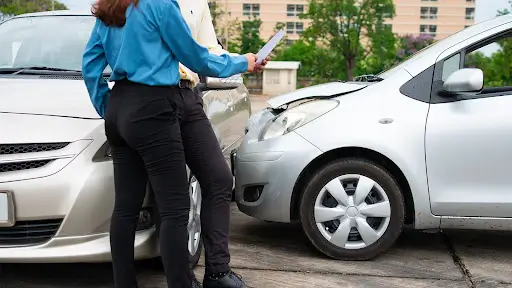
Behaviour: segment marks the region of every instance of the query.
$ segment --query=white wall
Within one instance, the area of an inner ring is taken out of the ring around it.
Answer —
[[[290,92],[295,91],[297,86],[297,70],[287,69],[265,69],[263,75],[263,91],[262,91],[264,95],[274,96]]]

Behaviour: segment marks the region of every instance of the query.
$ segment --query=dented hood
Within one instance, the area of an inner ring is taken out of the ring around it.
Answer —
[[[290,93],[285,94],[272,98],[267,101],[270,106],[275,109],[283,105],[289,104],[296,101],[313,98],[327,98],[334,97],[345,94],[357,91],[367,87],[371,83],[363,82],[333,82],[324,84],[312,86],[305,88],[300,89]]]

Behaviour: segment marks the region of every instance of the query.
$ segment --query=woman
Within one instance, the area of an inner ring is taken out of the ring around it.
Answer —
[[[216,56],[195,42],[182,16],[177,0],[98,0],[93,9],[93,14],[98,18],[83,56],[83,76],[93,104],[100,115],[105,117],[105,132],[111,146],[114,166],[115,202],[110,231],[115,286],[124,288],[137,287],[133,259],[136,222],[145,194],[147,180],[152,184],[161,218],[160,249],[169,288],[196,287],[189,266],[187,243],[187,224],[190,205],[184,150],[179,123],[183,110],[182,106],[188,89],[181,85],[178,65],[179,61],[198,74],[215,77],[228,77],[235,74],[255,71],[256,56],[252,54],[233,57],[228,55]],[[111,80],[116,82],[111,93],[102,75],[107,63],[112,69]]]

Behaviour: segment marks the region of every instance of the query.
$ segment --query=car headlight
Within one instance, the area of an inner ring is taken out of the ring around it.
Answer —
[[[262,130],[259,136],[259,141],[263,141],[269,139],[284,135],[308,123],[332,110],[338,106],[339,102],[336,100],[314,100],[294,107],[284,112],[268,122]]]

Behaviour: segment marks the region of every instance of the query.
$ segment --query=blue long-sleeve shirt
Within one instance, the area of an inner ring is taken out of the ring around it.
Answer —
[[[209,53],[207,48],[201,46],[194,40],[188,27],[181,13],[177,0],[141,0],[136,7],[130,6],[126,12],[127,21],[123,27],[108,27],[98,19],[94,27],[83,55],[82,74],[92,102],[99,115],[103,117],[110,90],[107,83],[103,77],[103,73],[108,64],[112,69],[110,81],[127,79],[133,82],[154,86],[169,86],[176,85],[180,82],[179,61],[196,73],[206,76],[222,78],[246,72],[248,65],[247,59],[243,56],[231,56],[227,54],[219,56]]]

